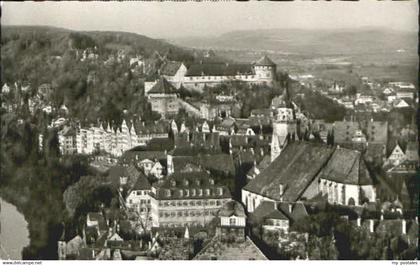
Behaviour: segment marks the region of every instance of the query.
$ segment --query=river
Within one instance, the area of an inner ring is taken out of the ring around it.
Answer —
[[[29,234],[27,226],[28,225],[23,215],[19,212],[15,206],[5,201],[0,198],[0,259],[8,259],[17,260],[22,259],[21,252],[23,248],[29,244]]]

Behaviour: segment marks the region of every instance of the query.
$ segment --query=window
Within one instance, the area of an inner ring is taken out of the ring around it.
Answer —
[[[171,217],[175,217],[176,215],[176,213],[175,212],[171,212]]]
[[[236,224],[236,219],[234,218],[230,218],[229,222],[231,226],[237,225]]]
[[[202,204],[202,202],[201,201],[197,201],[196,205],[199,206],[203,205]]]
[[[189,205],[191,206],[195,206],[195,202],[194,201],[190,201]]]
[[[179,211],[177,214],[178,217],[182,217],[182,211]]]
[[[209,202],[210,206],[214,206],[215,204],[215,202],[213,200]]]
[[[188,202],[186,201],[184,201],[183,204],[183,206],[188,206]]]

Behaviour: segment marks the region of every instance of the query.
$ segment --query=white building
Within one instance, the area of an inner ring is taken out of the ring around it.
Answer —
[[[276,64],[266,56],[264,56],[256,62],[252,64],[238,64],[207,62],[196,63],[188,65],[178,62],[169,62],[163,67],[161,72],[164,77],[176,87],[178,88],[182,86],[189,88],[196,89],[200,91],[206,86],[210,87],[218,85],[224,82],[233,81],[239,81],[246,82],[250,84],[264,84],[271,85],[275,78],[276,72]]]

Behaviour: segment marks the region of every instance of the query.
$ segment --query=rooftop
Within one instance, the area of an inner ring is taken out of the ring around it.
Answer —
[[[220,242],[219,238],[217,236],[211,241],[193,258],[196,260],[268,260],[265,256],[257,246],[253,243],[251,239],[247,237],[245,241],[240,243],[224,243]]]
[[[254,179],[245,186],[244,189],[264,196],[276,200],[282,200],[292,202],[297,201],[309,185],[315,178],[320,171],[325,166],[335,149],[319,144],[304,142],[293,142],[288,145],[274,161]],[[280,194],[280,184],[283,188],[283,195]],[[304,167],[301,165],[312,165],[309,167]]]

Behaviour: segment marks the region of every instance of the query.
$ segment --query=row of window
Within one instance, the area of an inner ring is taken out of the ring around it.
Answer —
[[[164,218],[186,217],[192,217],[209,216],[216,215],[218,211],[219,210],[214,210],[194,211],[190,211],[184,210],[186,211],[179,211],[163,212],[159,212],[159,217],[161,218],[166,217]]]
[[[222,200],[198,200],[182,201],[176,200],[178,201],[173,200],[175,201],[159,201],[159,207],[172,207],[176,206],[180,207],[193,206],[221,206],[223,202]]]
[[[200,77],[189,77],[189,79],[190,81],[199,79],[204,80],[221,80],[235,77],[237,76],[202,76]],[[245,79],[254,79],[255,77],[255,75],[245,75]]]
[[[187,227],[185,226],[194,227],[204,227],[204,224],[201,222],[193,221],[195,222],[189,222],[171,223],[160,223],[160,227],[165,227],[169,228],[178,227]]]
[[[145,200],[147,199],[142,199],[141,201],[140,199],[140,204],[150,204],[151,203],[150,199]],[[133,200],[131,199],[129,199],[129,204],[133,204]]]

